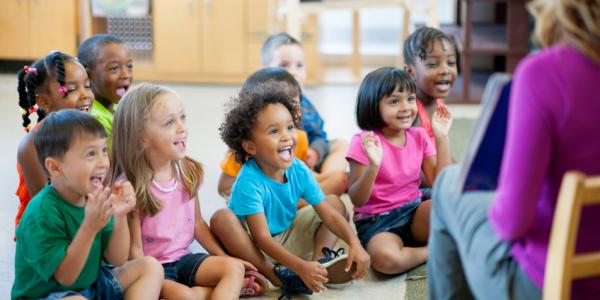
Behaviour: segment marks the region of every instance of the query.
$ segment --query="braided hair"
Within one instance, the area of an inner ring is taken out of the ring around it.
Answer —
[[[27,133],[30,129],[31,125],[30,114],[37,113],[39,123],[46,115],[46,113],[41,107],[37,107],[36,98],[42,88],[46,88],[49,80],[54,79],[60,84],[59,92],[66,94],[65,79],[65,61],[76,61],[75,57],[56,51],[54,51],[45,57],[34,62],[31,67],[27,66],[18,71],[18,85],[17,89],[19,97],[19,105],[21,109],[22,119],[22,125]]]

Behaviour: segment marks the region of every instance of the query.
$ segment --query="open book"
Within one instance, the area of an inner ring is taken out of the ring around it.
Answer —
[[[508,109],[511,80],[511,75],[503,73],[496,73],[491,76],[486,85],[482,99],[482,112],[475,125],[475,127],[468,143],[462,163],[457,185],[458,192],[477,190],[495,190],[497,186],[497,182],[501,166],[508,119]]]

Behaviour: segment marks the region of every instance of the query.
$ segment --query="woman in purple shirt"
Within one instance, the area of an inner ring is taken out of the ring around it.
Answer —
[[[559,188],[564,174],[570,170],[578,170],[588,175],[600,175],[600,122],[598,118],[600,111],[600,3],[596,1],[572,0],[534,0],[530,7],[537,20],[535,33],[538,41],[548,48],[523,60],[515,72],[510,101],[508,132],[497,192],[470,192],[462,194],[453,194],[459,169],[454,167],[447,168],[440,176],[434,186],[428,261],[430,299],[540,299],[550,233]],[[593,207],[584,209],[576,248],[577,253],[600,249],[600,235],[596,233],[600,225],[600,208]],[[572,299],[598,298],[600,291],[600,279],[574,281],[572,289]]]

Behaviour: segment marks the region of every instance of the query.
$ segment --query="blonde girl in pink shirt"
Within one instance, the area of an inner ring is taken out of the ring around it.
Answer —
[[[265,291],[266,281],[250,263],[227,256],[201,216],[197,193],[203,177],[203,170],[201,164],[186,156],[187,138],[186,116],[181,100],[174,92],[163,87],[149,84],[143,84],[129,91],[121,100],[114,118],[112,158],[115,163],[114,178],[126,178],[133,184],[139,204],[128,218],[131,235],[130,260],[146,255],[153,256],[163,265],[165,276],[162,286],[161,299],[236,299],[242,296],[258,295]],[[211,255],[202,253],[191,253],[189,247],[195,238]]]
[[[419,127],[411,127],[417,115],[416,90],[415,83],[406,72],[398,68],[384,67],[369,73],[362,82],[358,94],[356,106],[356,115],[358,126],[363,130],[353,136],[346,158],[350,162],[349,188],[348,192],[354,205],[354,220],[359,238],[371,257],[373,269],[386,274],[396,274],[404,272],[425,262],[427,258],[427,243],[429,228],[430,201],[422,201],[419,189],[421,170],[429,183],[433,181],[442,168],[451,163],[449,149],[448,134],[452,121],[451,115],[443,104],[438,107],[432,118],[432,127],[437,143],[437,152],[425,130]]]

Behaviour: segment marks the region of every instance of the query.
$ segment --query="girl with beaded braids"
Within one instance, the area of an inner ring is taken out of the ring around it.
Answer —
[[[31,124],[30,115],[35,112],[37,116],[37,126],[42,121],[46,114],[66,108],[75,108],[86,112],[90,111],[93,98],[89,80],[86,71],[76,58],[58,51],[54,51],[45,57],[37,61],[31,66],[26,66],[18,72],[18,85],[19,103],[23,120],[22,124],[27,133],[20,143],[17,154],[17,169],[19,176],[19,184],[16,194],[19,198],[20,203],[15,222],[15,226],[19,223],[21,216],[30,199],[47,184],[47,178],[37,158],[37,154],[33,143],[36,130],[31,130]]]

